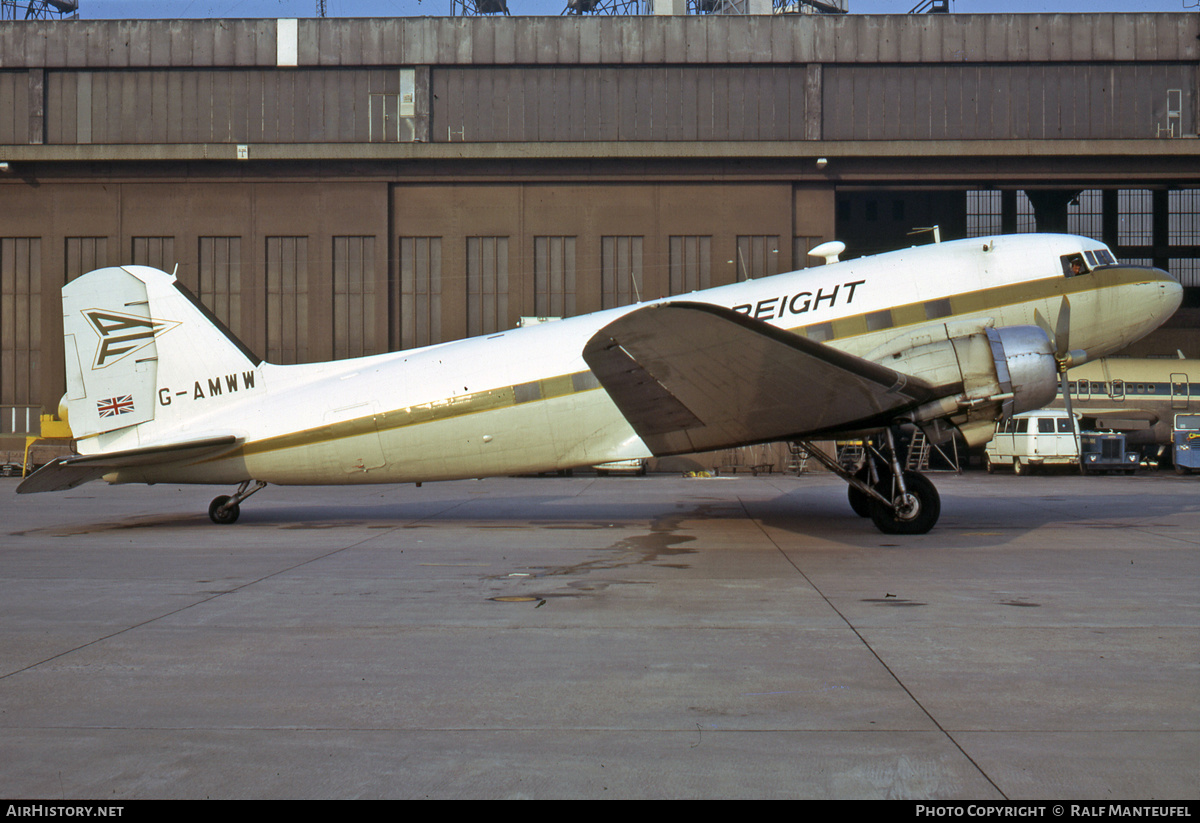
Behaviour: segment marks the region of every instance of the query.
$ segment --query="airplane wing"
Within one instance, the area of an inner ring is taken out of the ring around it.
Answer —
[[[43,466],[23,481],[16,489],[18,494],[68,490],[119,469],[170,462],[193,461],[226,453],[241,444],[241,439],[233,435],[223,435],[167,445],[92,455],[81,455],[58,458]]]
[[[685,453],[817,434],[851,431],[885,425],[899,410],[914,407],[937,396],[928,383],[721,307],[687,301],[652,305],[626,314],[595,333],[583,350],[584,359],[632,427],[656,455]]]

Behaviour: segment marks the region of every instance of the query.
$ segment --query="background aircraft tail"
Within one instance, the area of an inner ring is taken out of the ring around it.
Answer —
[[[183,413],[194,411],[181,401],[195,397],[198,391],[205,398],[218,394],[254,386],[259,359],[252,355],[174,276],[145,266],[99,268],[63,286],[64,350],[67,391],[65,399],[70,427],[76,439],[139,426],[139,441],[151,442],[158,422],[177,425]]]

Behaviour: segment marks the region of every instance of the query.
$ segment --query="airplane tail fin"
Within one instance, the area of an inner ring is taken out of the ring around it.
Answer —
[[[171,275],[149,267],[131,265],[95,270],[63,286],[64,350],[67,391],[65,399],[71,431],[77,439],[139,426],[139,441],[151,442],[158,422],[177,424],[184,409],[174,400],[181,395],[192,396],[193,387],[216,376],[218,394],[224,381],[253,386],[256,371],[261,362]]]

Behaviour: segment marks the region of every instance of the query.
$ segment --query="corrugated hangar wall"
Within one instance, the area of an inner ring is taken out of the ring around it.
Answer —
[[[966,191],[977,188],[1200,187],[1195,152],[1198,28],[1195,15],[1003,15],[999,16],[579,18],[27,22],[0,24],[0,160],[9,164],[0,188],[0,406],[54,406],[63,389],[58,288],[93,267],[133,262],[172,269],[257,352],[278,363],[320,360],[403,348],[511,327],[522,316],[568,315],[804,266],[806,250],[837,233],[863,248],[902,242],[911,222],[941,222],[950,237],[967,231]],[[1128,245],[1130,256],[1200,255],[1200,248],[1171,237]],[[890,192],[882,219],[873,192]]]

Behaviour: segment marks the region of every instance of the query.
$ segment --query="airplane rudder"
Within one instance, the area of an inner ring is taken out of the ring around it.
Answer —
[[[66,402],[73,433],[78,437],[121,429],[153,419],[156,384],[156,341],[169,326],[154,319],[151,313],[147,283],[119,267],[110,267],[93,271],[66,284],[62,289],[64,360],[67,388]]]

